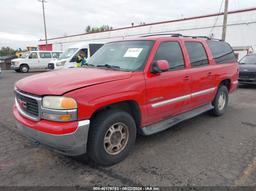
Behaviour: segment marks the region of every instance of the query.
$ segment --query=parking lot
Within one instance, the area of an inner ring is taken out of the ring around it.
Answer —
[[[12,71],[4,71],[3,75],[0,79],[0,164],[0,185],[5,186],[9,185],[28,186],[93,186],[97,185],[108,186],[114,185],[117,186],[181,186],[185,185],[200,186],[232,186],[236,185],[247,186],[256,186],[256,90],[256,86],[244,86],[239,88],[236,92],[231,95],[228,109],[225,115],[219,118],[213,117],[206,113],[200,116],[182,123],[168,130],[158,134],[146,137],[138,137],[135,148],[131,154],[122,162],[114,166],[106,168],[94,165],[87,159],[82,160],[80,159],[67,157],[53,152],[40,145],[31,142],[17,133],[14,128],[15,124],[11,110],[14,99],[13,92],[13,88],[16,81],[24,77],[37,74],[36,72],[26,74],[16,73]]]

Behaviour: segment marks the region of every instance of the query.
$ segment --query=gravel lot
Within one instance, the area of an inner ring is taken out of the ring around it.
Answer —
[[[14,121],[11,110],[14,99],[13,92],[14,83],[18,80],[27,76],[36,74],[36,72],[27,74],[22,74],[9,71],[4,71],[3,75],[0,80],[0,186],[14,185],[23,186],[92,186],[96,185],[109,186],[126,186],[130,185],[137,186],[180,186],[184,185],[199,186],[210,186],[217,185],[221,186],[246,185],[256,186],[256,86],[241,87],[237,92],[231,95],[229,107],[225,115],[221,117],[217,118],[204,114],[195,118],[182,123],[164,132],[147,137],[138,137],[134,151],[130,154],[126,160],[114,166],[105,168],[96,166],[92,164],[87,159],[81,160],[63,156],[53,152],[40,145],[36,145],[18,134],[14,128]]]

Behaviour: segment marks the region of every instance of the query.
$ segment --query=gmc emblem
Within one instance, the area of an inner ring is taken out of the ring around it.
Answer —
[[[20,99],[18,99],[19,106],[22,108],[28,109],[27,108],[27,102],[24,101]]]

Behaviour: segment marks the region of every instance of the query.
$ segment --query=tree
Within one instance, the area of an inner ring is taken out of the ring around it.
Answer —
[[[89,25],[87,26],[85,31],[87,32],[85,33],[89,33],[91,30],[91,26]]]
[[[17,51],[9,47],[2,47],[0,50],[0,56],[14,56],[16,52]]]
[[[112,27],[108,25],[103,25],[99,27],[92,27],[89,25],[88,25],[85,30],[86,33],[92,33],[101,32],[113,30],[113,27]]]

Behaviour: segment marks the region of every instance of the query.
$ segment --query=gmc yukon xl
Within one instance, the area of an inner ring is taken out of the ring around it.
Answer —
[[[25,78],[17,82],[15,86],[15,103],[13,107],[13,113],[16,119],[16,128],[20,133],[65,155],[82,156],[86,153],[94,161],[100,165],[108,166],[119,162],[125,158],[134,146],[137,134],[150,135],[164,130],[182,121],[196,116],[204,112],[209,111],[216,116],[222,115],[227,108],[230,93],[236,90],[238,83],[238,65],[232,49],[228,43],[203,37],[188,37],[172,34],[174,35],[164,35],[146,36],[128,40],[108,43],[98,50],[89,61],[86,67],[44,73]]]

